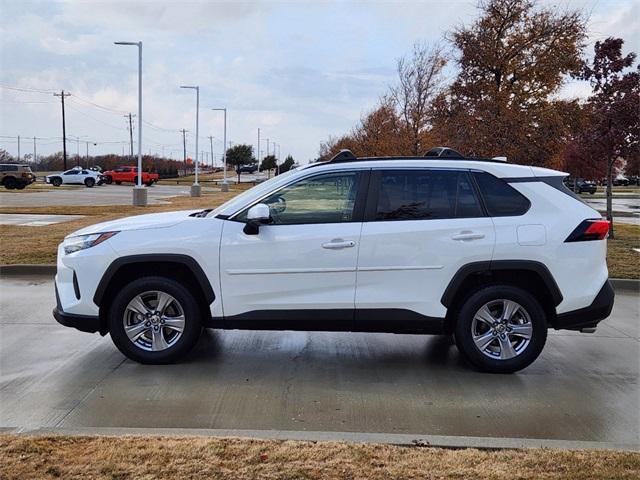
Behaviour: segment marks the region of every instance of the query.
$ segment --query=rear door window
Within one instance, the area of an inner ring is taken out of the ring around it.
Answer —
[[[427,169],[421,170],[392,170],[377,172],[377,200],[370,219],[377,221],[417,220],[480,217],[484,216],[480,203],[477,197],[468,172],[464,171]]]

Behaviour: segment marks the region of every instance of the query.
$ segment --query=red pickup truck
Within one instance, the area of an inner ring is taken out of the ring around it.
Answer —
[[[105,177],[105,181],[108,185],[114,183],[118,185],[124,182],[137,184],[138,180],[138,169],[134,166],[123,166],[101,173]],[[159,175],[156,173],[152,173],[143,171],[141,182],[149,187],[159,180]]]

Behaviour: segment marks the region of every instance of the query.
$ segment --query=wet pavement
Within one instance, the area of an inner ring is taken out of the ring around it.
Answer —
[[[593,335],[551,331],[542,356],[526,370],[512,375],[481,374],[468,367],[445,338],[411,335],[305,332],[206,331],[194,352],[183,364],[164,366],[143,366],[125,359],[106,337],[78,332],[58,325],[50,315],[55,302],[52,282],[48,277],[3,277],[0,287],[0,428],[36,429],[41,428],[92,429],[119,428],[245,429],[249,430],[349,432],[520,438],[614,442],[640,446],[640,307],[637,293],[618,292],[613,314]]]

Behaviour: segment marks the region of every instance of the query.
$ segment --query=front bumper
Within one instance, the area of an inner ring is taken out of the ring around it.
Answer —
[[[593,328],[601,321],[608,317],[612,310],[614,302],[615,294],[610,282],[607,280],[591,304],[587,307],[559,314],[556,317],[553,327],[557,329],[580,330],[586,328]]]
[[[53,310],[53,315],[57,322],[64,326],[75,328],[84,332],[93,333],[101,331],[101,323],[98,316],[70,314],[63,311],[58,293],[57,284],[55,288],[56,302],[56,306]]]
[[[98,316],[90,316],[70,314],[64,312],[64,311],[57,307],[53,309],[53,315],[57,322],[64,326],[76,328],[79,331],[91,333],[100,332],[100,321]]]

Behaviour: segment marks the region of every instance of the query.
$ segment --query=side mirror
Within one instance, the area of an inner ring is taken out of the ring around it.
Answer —
[[[259,228],[260,224],[268,223],[270,219],[270,211],[269,206],[263,203],[260,203],[250,208],[247,213],[247,222],[244,227],[243,232],[248,235],[255,235],[259,233]]]

